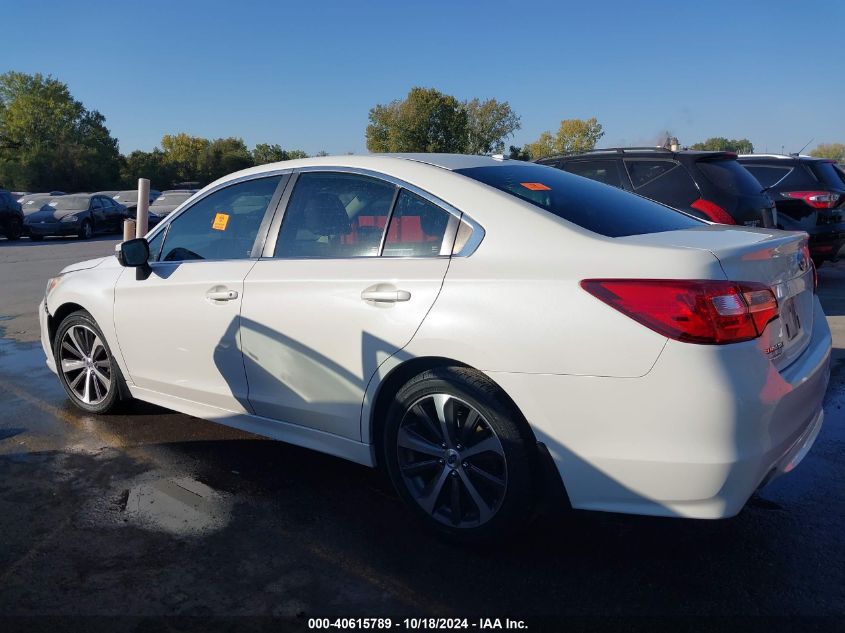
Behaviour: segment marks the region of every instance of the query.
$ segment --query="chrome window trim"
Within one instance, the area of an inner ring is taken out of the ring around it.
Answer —
[[[320,259],[346,259],[373,258],[371,255],[337,258],[298,257],[278,258],[274,256],[277,240],[286,209],[300,173],[317,172],[354,174],[372,178],[386,182],[417,195],[442,209],[460,221],[466,222],[472,230],[471,236],[459,253],[443,254],[434,257],[468,257],[477,249],[484,237],[485,233],[482,227],[465,213],[439,198],[418,187],[391,175],[363,168],[340,166],[325,166],[321,165],[296,168],[288,182],[285,192],[270,224],[269,233],[264,244],[262,259],[303,259],[307,260]],[[390,259],[433,259],[429,257],[390,257]],[[452,244],[457,234],[457,223],[452,236]],[[388,224],[386,222],[385,235]],[[381,257],[381,250],[377,256]]]
[[[215,262],[257,260],[260,256],[265,241],[267,236],[266,232],[273,217],[293,178],[283,176],[292,174],[293,170],[289,168],[273,170],[241,176],[221,183],[199,195],[195,194],[170,213],[145,236],[148,242],[155,237],[162,231],[168,231],[171,224],[180,216],[205,198],[225,188],[248,181],[281,176],[281,179],[276,188],[259,226],[256,238],[250,256],[245,258],[207,259],[168,261],[154,261],[149,264],[166,264],[196,262]],[[161,255],[168,236],[164,234],[159,254]]]

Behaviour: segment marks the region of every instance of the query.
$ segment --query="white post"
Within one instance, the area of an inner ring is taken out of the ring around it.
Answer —
[[[136,221],[130,218],[124,219],[123,230],[123,241],[128,241],[134,238],[136,234]]]
[[[148,231],[148,222],[150,182],[149,179],[138,178],[138,192],[136,222],[136,238],[144,237]]]

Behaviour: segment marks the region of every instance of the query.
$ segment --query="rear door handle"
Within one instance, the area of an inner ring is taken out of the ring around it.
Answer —
[[[238,298],[238,292],[234,290],[218,290],[216,291],[209,291],[206,295],[208,299],[216,301],[230,301]]]
[[[404,302],[410,300],[411,296],[410,292],[403,290],[392,290],[370,289],[368,288],[361,292],[361,299],[367,301],[372,301],[386,303]]]

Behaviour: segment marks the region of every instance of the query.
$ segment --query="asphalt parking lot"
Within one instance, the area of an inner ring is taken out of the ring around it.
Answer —
[[[581,513],[542,517],[498,551],[468,550],[442,543],[420,529],[381,473],[307,450],[268,440],[140,403],[127,414],[105,417],[83,416],[69,405],[57,379],[47,370],[39,344],[35,309],[47,279],[70,262],[112,253],[115,240],[50,239],[40,243],[0,241],[0,593],[0,615],[54,615],[147,616],[168,615],[273,616],[302,625],[309,617],[434,616],[825,616],[830,623],[845,617],[845,262],[822,267],[820,295],[834,331],[834,358],[826,421],[813,451],[795,472],[770,484],[734,519],[710,522]]]

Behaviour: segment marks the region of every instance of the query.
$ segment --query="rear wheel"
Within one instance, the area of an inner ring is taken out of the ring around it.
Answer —
[[[79,238],[84,239],[89,239],[93,237],[94,231],[93,223],[87,219],[83,221],[78,233]]]
[[[389,411],[385,427],[384,444],[386,464],[394,485],[408,506],[431,528],[449,537],[463,541],[486,542],[502,538],[515,527],[530,520],[534,497],[532,467],[535,443],[519,413],[501,391],[480,373],[463,368],[451,367],[430,370],[412,379],[397,394]]]
[[[14,241],[20,239],[22,234],[22,224],[19,218],[13,216],[9,221],[5,234],[8,239]]]
[[[120,403],[123,379],[119,369],[98,326],[90,315],[83,310],[71,314],[60,323],[54,342],[54,356],[60,380],[68,396],[76,407],[91,413],[106,413],[112,411]]]

